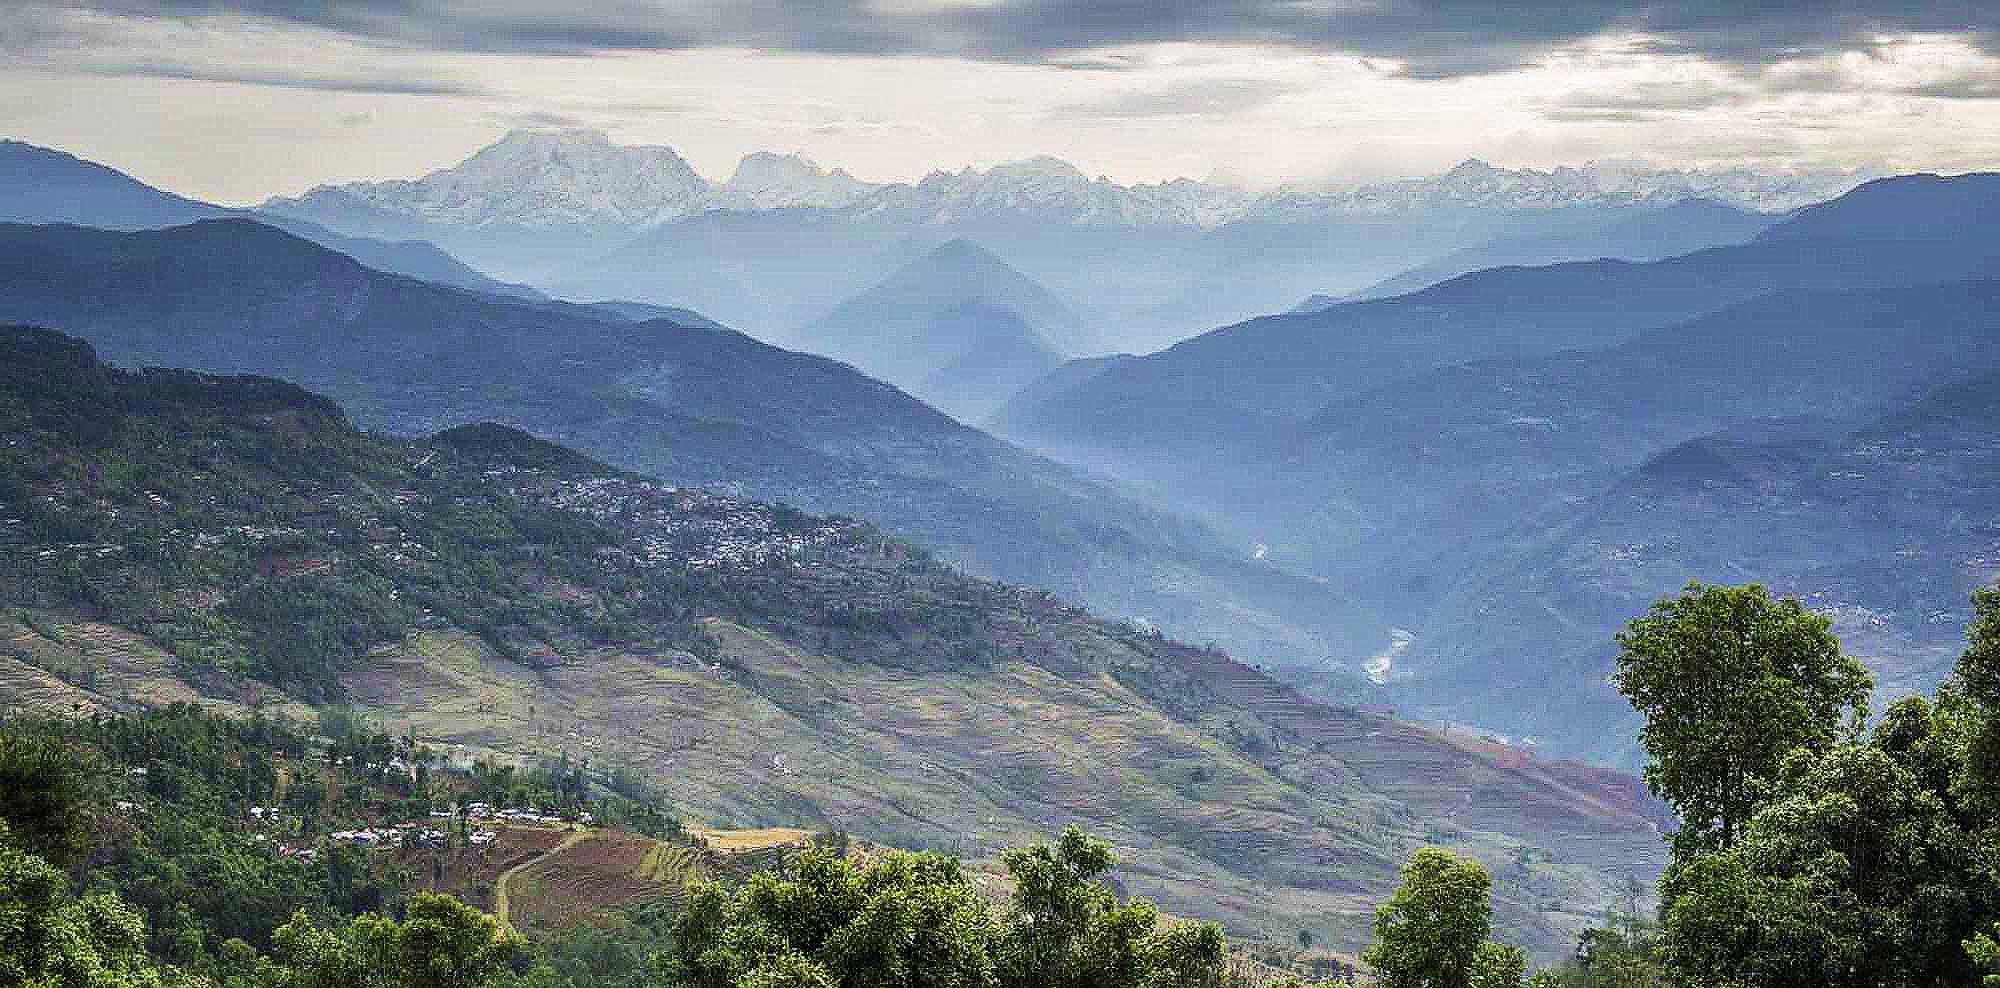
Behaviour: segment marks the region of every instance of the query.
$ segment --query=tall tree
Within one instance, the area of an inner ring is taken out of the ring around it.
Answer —
[[[1986,972],[1983,979],[1983,988],[2000,988],[2000,941],[1996,941],[1995,936],[2000,936],[2000,927],[1996,927],[1991,934],[1981,932],[1964,943],[1964,948],[1982,972]]]
[[[1962,793],[1992,816],[2000,819],[2000,586],[1982,589],[1974,594],[1975,618],[1968,630],[1968,647],[1959,660],[1957,672],[1965,698],[1975,709],[1979,727],[1969,743],[1961,781]]]
[[[1799,751],[1789,760],[1776,797],[1758,809],[1733,846],[1684,858],[1673,865],[1663,885],[1665,957],[1686,984],[1770,988],[1806,984],[1851,988],[1890,984],[1961,985],[1971,983],[1970,963],[1961,946],[1991,907],[1993,889],[1981,841],[1962,827],[1941,794],[1925,786],[1920,775],[1875,743],[1849,743],[1820,754]]]
[[[954,859],[934,854],[895,854],[861,869],[823,847],[801,853],[782,873],[762,872],[734,895],[715,883],[698,884],[677,923],[667,972],[677,981],[698,988],[738,988],[745,985],[841,988],[994,988],[997,984],[991,946],[997,931],[986,905]]]
[[[1481,865],[1441,849],[1427,848],[1416,851],[1401,870],[1402,884],[1389,901],[1379,908],[1374,923],[1375,941],[1363,955],[1383,988],[1519,988],[1526,960],[1520,949],[1491,941],[1491,878]]]
[[[1649,755],[1644,778],[1681,816],[1675,847],[1689,850],[1730,846],[1790,752],[1798,748],[1821,749],[1857,734],[1865,720],[1872,681],[1865,667],[1843,653],[1827,618],[1809,611],[1793,597],[1775,601],[1762,586],[1725,587],[1691,583],[1681,595],[1664,599],[1620,633],[1615,685],[1647,719],[1640,738]]]
[[[1696,588],[1635,623],[1625,637],[1620,684],[1646,713],[1656,786],[1680,804],[1694,834],[1679,835],[1661,891],[1662,921],[1657,953],[1670,983],[1690,988],[1775,988],[1807,984],[1839,988],[1915,984],[1967,988],[1981,984],[1978,966],[1993,958],[1983,935],[2000,915],[2000,810],[1988,760],[2000,719],[2000,594],[1981,592],[1969,650],[1933,699],[1908,697],[1889,707],[1865,738],[1858,731],[1868,688],[1821,622],[1788,601],[1772,605],[1758,588]]]

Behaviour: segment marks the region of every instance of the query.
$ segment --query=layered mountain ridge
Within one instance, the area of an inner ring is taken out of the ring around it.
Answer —
[[[58,151],[16,141],[0,140],[0,222],[39,224],[64,223],[120,230],[135,230],[185,224],[203,219],[234,217],[253,218],[347,254],[379,270],[482,292],[522,297],[541,297],[534,289],[489,278],[430,243],[417,240],[386,240],[345,235],[301,219],[225,207],[183,197],[149,186],[117,170]]]
[[[2000,507],[1951,497],[1962,525],[1940,525],[1913,502],[1879,533],[1840,486],[1817,487],[1786,465],[1824,444],[1828,451],[1930,389],[2000,366],[1999,242],[1986,219],[2000,202],[2000,175],[1882,179],[1780,222],[1748,242],[1646,263],[1602,261],[1480,270],[1401,297],[1348,303],[1229,326],[1162,352],[1101,366],[1007,406],[999,431],[1058,458],[1099,469],[1245,540],[1264,544],[1281,564],[1327,579],[1349,656],[1337,669],[1295,670],[1335,696],[1372,692],[1388,702],[1592,757],[1631,759],[1632,714],[1603,683],[1613,652],[1605,632],[1688,580],[1768,581],[1844,615],[1843,633],[1895,693],[1927,690],[1948,667],[1971,588],[1992,577],[1977,518]],[[1701,471],[1762,494],[1729,500],[1655,496],[1658,482]],[[1821,531],[1782,503],[1809,497],[1832,518]],[[1941,447],[1917,461],[1942,465],[1966,453]],[[1797,422],[1820,423],[1804,447]],[[1892,538],[1914,554],[1901,558],[1883,547]]]
[[[977,574],[1042,587],[1116,615],[1142,617],[1252,656],[1327,653],[1316,626],[1320,587],[1256,562],[1200,524],[1138,504],[1085,475],[1001,442],[837,361],[778,348],[704,322],[690,325],[648,310],[490,297],[392,276],[270,227],[231,218],[132,234],[58,226],[0,226],[0,318],[65,328],[123,365],[189,366],[213,372],[278,374],[333,395],[365,426],[412,436],[479,419],[506,422],[652,476],[870,520]]]

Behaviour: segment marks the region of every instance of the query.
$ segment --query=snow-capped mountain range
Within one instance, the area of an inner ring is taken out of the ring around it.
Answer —
[[[1287,221],[1456,207],[1522,209],[1592,203],[1620,204],[1704,197],[1763,212],[1789,209],[1835,196],[1868,176],[1837,172],[1767,173],[1744,170],[1664,170],[1627,162],[1541,170],[1501,168],[1473,159],[1437,176],[1339,188],[1289,187],[1263,192],[1192,180],[1127,185],[1086,174],[1068,161],[1045,156],[978,169],[933,173],[914,183],[869,183],[838,169],[827,170],[801,155],[758,152],[744,157],[727,182],[706,180],[668,146],[621,146],[595,130],[516,130],[459,164],[416,179],[320,186],[299,197],[274,199],[267,206],[286,213],[364,207],[425,222],[463,227],[648,229],[715,209],[755,211],[803,207],[892,214],[905,221],[946,225],[975,217],[1025,216],[1044,222],[1091,226],[1168,226],[1213,229],[1241,220]]]

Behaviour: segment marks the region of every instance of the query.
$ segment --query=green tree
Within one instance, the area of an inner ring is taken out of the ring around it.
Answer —
[[[698,988],[731,988],[823,985],[847,988],[991,988],[997,983],[990,948],[997,931],[985,904],[954,859],[934,854],[893,854],[862,869],[818,846],[805,851],[781,874],[762,872],[733,895],[714,882],[697,885],[675,927],[674,947],[667,959],[670,976]]]
[[[1773,600],[1762,586],[1723,587],[1692,583],[1679,596],[1663,599],[1619,634],[1615,686],[1647,720],[1640,737],[1649,757],[1644,779],[1681,817],[1675,846],[1688,849],[1729,847],[1773,781],[1786,755],[1796,748],[1822,749],[1857,733],[1865,719],[1872,683],[1866,668],[1843,653],[1827,618],[1809,611],[1795,599]]]
[[[1442,849],[1427,848],[1416,851],[1401,870],[1402,884],[1390,900],[1378,909],[1374,923],[1375,941],[1363,955],[1384,988],[1516,988],[1521,982],[1526,959],[1518,948],[1491,941],[1491,879],[1483,866]]]
[[[1975,983],[1961,946],[1993,906],[1990,839],[1970,830],[1951,804],[1948,776],[1935,771],[1930,758],[1958,722],[1914,697],[1891,708],[1869,742],[1844,743],[1824,753],[1796,752],[1788,758],[1772,797],[1760,806],[1733,847],[1678,859],[1663,883],[1664,951],[1671,966],[1693,984],[1869,986],[1888,983],[1947,985]]]
[[[1000,948],[1002,979],[1009,986],[1060,988],[1122,988],[1144,985],[1195,987],[1218,984],[1226,950],[1218,927],[1198,923],[1158,932],[1158,911],[1145,899],[1122,903],[1100,880],[1117,862],[1109,845],[1070,826],[1054,846],[1038,844],[1009,851],[1002,857],[1015,885],[1006,938]]]
[[[271,988],[487,988],[509,970],[508,965],[525,950],[525,942],[510,932],[503,932],[494,919],[448,896],[419,892],[409,899],[403,922],[371,912],[332,928],[317,927],[302,911],[278,930]]]
[[[697,988],[1212,988],[1219,984],[1226,945],[1214,924],[1183,924],[1160,930],[1157,911],[1145,901],[1123,903],[1098,880],[1116,861],[1107,846],[1071,828],[1057,846],[1035,845],[1005,855],[1017,888],[1006,916],[998,917],[952,858],[935,854],[891,854],[861,869],[821,845],[806,850],[781,873],[761,873],[734,894],[715,883],[697,884],[675,925],[673,945],[661,961],[669,980]]]
[[[2000,586],[1982,589],[1974,594],[1975,618],[1968,630],[1968,647],[1958,662],[1957,675],[1964,699],[1973,708],[1978,725],[1968,743],[1960,780],[1961,793],[1990,818],[2000,818]]]
[[[1968,955],[1981,971],[1985,972],[1983,980],[1984,988],[2000,988],[2000,941],[1996,941],[1995,937],[2000,935],[2000,927],[1995,927],[1991,935],[1983,932],[1964,942],[1963,946]]]
[[[1981,984],[1979,965],[1992,956],[1980,938],[2000,917],[2000,807],[1984,757],[1999,724],[2000,598],[1988,590],[1978,595],[1978,614],[1957,674],[1929,700],[1911,696],[1892,705],[1864,738],[1852,722],[1867,700],[1858,675],[1839,672],[1846,660],[1794,611],[1774,621],[1795,630],[1754,633],[1748,637],[1812,641],[1813,662],[1789,661],[1791,670],[1814,670],[1806,687],[1774,672],[1737,684],[1744,703],[1688,687],[1675,703],[1708,703],[1717,736],[1734,733],[1747,747],[1791,735],[1789,750],[1765,747],[1758,759],[1778,753],[1775,771],[1750,759],[1685,759],[1679,776],[1713,808],[1730,799],[1731,825],[1696,840],[1678,840],[1661,889],[1661,928],[1655,955],[1668,983],[1691,988],[1771,988],[1806,984],[1846,988],[1915,984],[1968,988]],[[1680,659],[1713,651],[1714,628],[1731,628],[1727,607],[1703,621],[1711,634],[1684,627]],[[1745,717],[1761,709],[1779,726],[1738,730],[1728,716]],[[1651,658],[1671,654],[1658,644],[1673,640],[1657,627],[1647,629]],[[1763,605],[1737,592],[1722,600],[1755,610]],[[1675,727],[1692,733],[1702,717],[1682,715]],[[1649,718],[1674,719],[1667,704],[1649,709]],[[1702,771],[1715,773],[1722,783],[1703,791]]]
[[[1580,936],[1576,956],[1537,977],[1531,988],[1662,988],[1666,983],[1665,968],[1659,957],[1657,924],[1633,912],[1619,912],[1610,916],[1604,926],[1584,930]]]
[[[162,988],[187,982],[179,972],[155,966],[146,955],[144,922],[138,912],[107,892],[74,898],[63,874],[46,860],[16,845],[6,823],[0,823],[0,986],[32,988]]]
[[[82,857],[90,843],[84,815],[86,796],[82,777],[71,754],[57,739],[0,735],[0,818],[13,833],[13,839],[27,851],[62,869],[70,866]]]

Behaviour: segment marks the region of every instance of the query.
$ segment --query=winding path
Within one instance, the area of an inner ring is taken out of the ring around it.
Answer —
[[[585,830],[571,833],[554,847],[501,873],[495,882],[493,914],[502,927],[510,929],[508,884],[517,873],[573,846],[589,836],[591,831]]]

